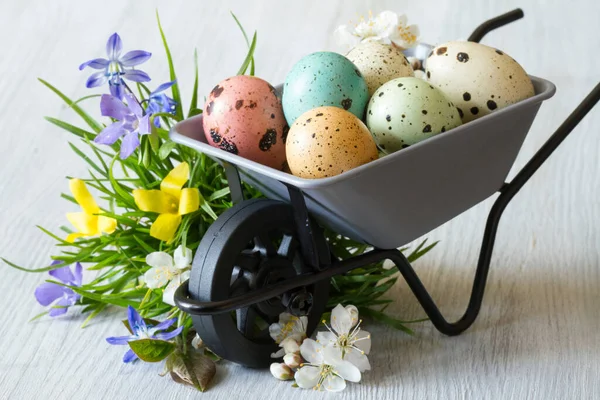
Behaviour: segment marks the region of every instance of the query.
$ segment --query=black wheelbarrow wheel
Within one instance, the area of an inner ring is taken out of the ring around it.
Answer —
[[[286,280],[293,280],[296,275],[312,271],[303,260],[295,225],[293,211],[289,204],[267,199],[255,199],[239,203],[222,214],[208,229],[201,242],[194,258],[189,285],[190,298],[204,302],[224,300]],[[269,334],[268,325],[278,321],[280,313],[285,312],[289,296],[283,295],[229,313],[192,317],[196,330],[208,348],[223,358],[245,366],[259,368],[268,366],[274,360],[270,355],[279,349]],[[307,332],[309,336],[318,324],[327,302],[330,281],[326,280],[301,289],[312,295],[312,305],[308,314]],[[315,223],[313,232],[320,260],[327,260],[329,256],[328,245],[320,228]]]

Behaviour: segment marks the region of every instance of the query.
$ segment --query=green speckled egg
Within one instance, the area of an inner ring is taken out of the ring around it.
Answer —
[[[297,118],[305,112],[320,106],[333,106],[345,109],[361,119],[363,118],[365,109],[369,98],[367,85],[362,75],[357,67],[345,57],[340,54],[331,52],[316,52],[302,58],[287,75],[285,80],[282,101],[282,105],[287,122],[291,126]]]
[[[461,125],[461,119],[455,106],[444,94],[441,90],[421,79],[410,77],[405,77],[392,80],[386,83],[377,90],[372,97],[367,108],[367,125],[380,148],[388,153],[394,152]]]

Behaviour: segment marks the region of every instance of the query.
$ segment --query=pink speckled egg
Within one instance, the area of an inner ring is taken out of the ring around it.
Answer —
[[[203,122],[204,131],[209,144],[232,153],[280,170],[284,167],[286,159],[285,154],[285,141],[289,129],[284,116],[281,101],[276,94],[275,88],[267,82],[257,77],[239,75],[220,82],[211,92],[207,100],[204,111]]]

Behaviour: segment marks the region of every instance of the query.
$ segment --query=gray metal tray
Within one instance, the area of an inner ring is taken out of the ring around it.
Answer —
[[[345,236],[384,249],[397,248],[417,238],[451,219],[495,193],[503,184],[542,102],[555,94],[555,86],[547,80],[531,76],[536,95],[532,97],[409,147],[333,177],[318,179],[303,179],[213,147],[207,144],[202,125],[202,114],[175,124],[170,133],[171,140],[206,154],[212,158],[234,164],[238,167],[242,180],[257,188],[267,197],[289,202],[288,190],[284,183],[293,185],[303,190],[309,211],[322,224]],[[428,46],[422,45],[416,51],[427,55]]]

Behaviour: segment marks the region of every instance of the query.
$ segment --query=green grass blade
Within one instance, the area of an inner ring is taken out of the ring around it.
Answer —
[[[166,54],[169,68],[170,77],[170,81],[173,81],[177,79],[170,50],[161,24],[159,15],[157,9],[156,16],[161,37]],[[176,109],[176,116],[179,121],[183,120],[183,115],[181,98],[178,83],[175,83],[171,88],[173,99],[177,102]]]
[[[94,169],[102,175],[106,177],[106,171],[101,169],[97,164],[92,161],[90,157],[89,157],[85,154],[78,148],[70,142],[68,144],[75,153],[85,161]]]
[[[47,121],[83,139],[93,140],[96,135],[93,133],[80,128],[60,120],[50,117],[44,117]]]
[[[247,34],[237,17],[233,12],[230,12],[236,23],[241,31],[243,35],[247,45],[250,49],[250,42]],[[254,77],[255,71],[255,61],[253,55],[252,56],[250,63],[250,75]]]
[[[237,74],[237,75],[241,75],[245,74],[252,59],[255,50],[257,37],[257,33],[255,32],[253,36],[253,39],[251,44],[247,55],[244,61]]]
[[[51,90],[67,103],[94,131],[94,132],[98,133],[102,131],[103,127],[100,123],[97,122],[78,105],[56,88],[45,80],[38,78],[39,81]]]
[[[190,107],[188,113],[188,118],[190,118],[197,108],[198,94],[198,82],[199,76],[198,69],[197,48],[196,50],[195,48],[194,53],[195,76],[192,96],[192,101],[191,99]]]

